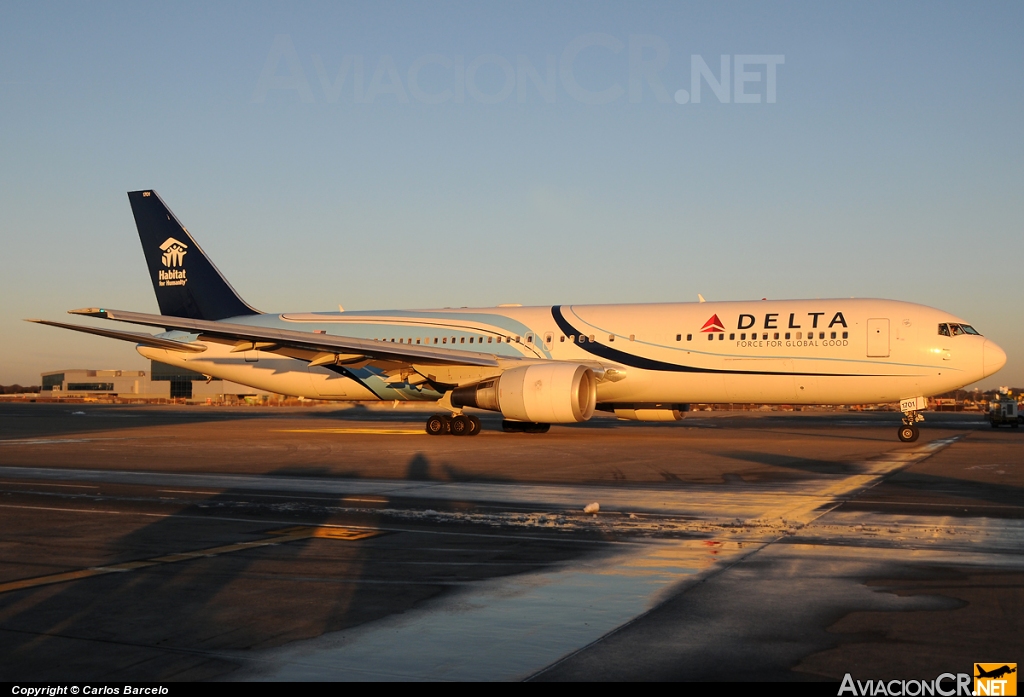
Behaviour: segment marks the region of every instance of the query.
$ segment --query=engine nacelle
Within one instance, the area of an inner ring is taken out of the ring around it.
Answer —
[[[472,407],[500,412],[508,420],[541,423],[569,423],[586,421],[593,415],[596,402],[596,379],[592,370],[586,366],[568,363],[551,362],[534,364],[507,370],[497,377],[457,388],[452,392],[451,400],[454,407]]]

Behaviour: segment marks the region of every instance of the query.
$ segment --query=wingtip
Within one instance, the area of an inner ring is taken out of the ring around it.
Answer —
[[[67,314],[99,317],[106,317],[106,310],[99,308],[81,308],[79,309],[69,310]]]

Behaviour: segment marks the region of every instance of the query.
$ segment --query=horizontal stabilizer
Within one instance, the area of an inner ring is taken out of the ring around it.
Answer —
[[[105,337],[112,338],[161,349],[193,353],[198,353],[206,350],[206,346],[199,344],[189,343],[156,337],[147,333],[111,330],[56,322],[38,319],[28,319],[27,321]]]

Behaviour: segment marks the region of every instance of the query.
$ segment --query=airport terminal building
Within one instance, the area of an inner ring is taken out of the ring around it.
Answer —
[[[151,371],[137,370],[113,370],[67,369],[41,373],[41,393],[56,397],[97,397],[106,396],[127,399],[153,400],[160,399],[178,399],[219,402],[248,397],[259,397],[270,393],[239,384],[214,378],[210,380],[204,375],[151,360]]]

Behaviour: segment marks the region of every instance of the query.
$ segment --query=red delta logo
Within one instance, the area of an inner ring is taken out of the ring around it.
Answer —
[[[701,332],[725,332],[724,326],[716,314],[714,314],[711,318],[706,321],[702,328]]]

